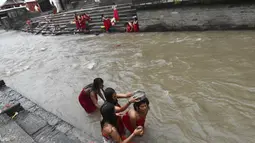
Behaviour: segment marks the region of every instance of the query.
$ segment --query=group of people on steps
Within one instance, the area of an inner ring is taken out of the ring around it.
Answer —
[[[89,115],[99,109],[102,116],[101,125],[101,132],[104,142],[105,143],[130,143],[132,139],[136,136],[142,136],[144,133],[144,126],[146,118],[149,108],[149,99],[145,96],[138,98],[133,97],[132,93],[122,94],[117,93],[114,89],[109,87],[104,90],[104,83],[103,79],[99,78],[95,78],[93,82],[82,89],[78,98],[79,102],[84,109]],[[125,98],[129,100],[125,105],[121,106],[118,102],[118,99],[122,99],[120,98]],[[101,107],[98,103],[98,96],[104,100],[104,103]],[[133,108],[128,110],[127,111],[128,107],[133,103]],[[123,114],[121,113],[126,112]]]
[[[79,31],[83,31],[83,32],[88,30],[88,22],[90,22],[92,20],[90,16],[84,13],[85,14],[78,15],[75,13],[74,17],[74,21],[76,25],[76,30]]]
[[[111,32],[111,28],[116,25],[116,23],[120,21],[119,15],[118,13],[117,6],[114,2],[112,7],[113,11],[113,17],[111,19],[107,17],[103,14],[101,16],[102,21],[104,25],[105,26],[103,26],[106,32]],[[133,16],[133,19],[130,21],[126,22],[124,26],[125,26],[125,31],[128,32],[139,32],[139,26],[137,16]]]

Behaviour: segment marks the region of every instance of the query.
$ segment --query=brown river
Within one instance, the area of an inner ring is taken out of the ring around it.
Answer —
[[[105,80],[105,87],[113,87],[119,92],[124,93],[140,89],[146,92],[151,103],[146,123],[146,134],[141,138],[136,138],[142,143],[255,143],[255,31],[228,31],[194,32],[150,33],[124,34],[102,34],[98,36],[91,35],[45,36],[36,36],[24,33],[0,31],[0,78],[4,79],[8,85],[38,104],[47,110],[52,112],[64,120],[95,137],[100,138],[99,112],[88,116],[78,102],[78,96],[82,88],[98,76]],[[125,103],[127,99],[123,99],[120,103]]]

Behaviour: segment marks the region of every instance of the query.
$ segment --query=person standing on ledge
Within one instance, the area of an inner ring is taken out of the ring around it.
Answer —
[[[119,16],[117,8],[117,6],[114,2],[112,8],[114,13],[114,17],[117,22],[119,21]]]
[[[81,105],[87,113],[92,113],[101,107],[100,106],[98,103],[98,94],[105,102],[105,100],[102,93],[103,92],[103,80],[100,78],[95,78],[92,84],[90,84],[84,87],[80,93],[78,99]],[[101,91],[102,89],[102,92]]]

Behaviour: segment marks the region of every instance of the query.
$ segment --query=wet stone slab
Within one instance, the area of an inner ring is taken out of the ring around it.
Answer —
[[[23,130],[22,129],[22,128],[13,121],[10,121],[8,124],[4,124],[6,125],[0,127],[0,142],[3,143],[35,143],[33,139]]]
[[[56,129],[63,133],[66,133],[73,128],[71,125],[65,122],[60,122],[60,124],[59,122],[57,126],[56,124]]]
[[[48,125],[46,126],[38,132],[37,132],[34,134],[33,135],[34,140],[39,143],[43,143],[47,142],[57,134],[58,134],[58,133],[57,129],[56,131],[54,127]]]
[[[18,100],[18,101],[25,110],[27,110],[36,105],[37,104],[35,104],[31,101],[26,98],[22,98]]]
[[[42,118],[47,121],[49,125],[55,126],[59,121],[60,123],[60,119],[56,116],[52,114],[41,108],[38,108],[34,113]]]
[[[16,120],[17,123],[30,135],[34,134],[36,132],[41,129],[48,124],[47,123],[47,122],[40,117],[34,114],[27,114],[29,113],[25,111],[21,111],[23,112],[20,112]]]

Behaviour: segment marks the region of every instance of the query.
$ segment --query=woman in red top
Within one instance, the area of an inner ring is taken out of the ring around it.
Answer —
[[[131,133],[139,126],[142,126],[143,128],[142,136],[144,133],[144,125],[147,113],[148,113],[149,107],[149,102],[148,98],[144,97],[142,97],[139,102],[134,103],[134,109],[129,110],[122,118],[122,120],[127,130]]]
[[[98,95],[104,100],[105,100],[101,92],[101,91],[103,88],[103,80],[100,78],[96,78],[92,84],[90,84],[83,88],[78,98],[81,105],[87,113],[91,113],[95,111],[97,108],[101,108],[100,107],[98,103]]]
[[[115,107],[115,111],[117,115],[118,131],[121,136],[125,134],[124,126],[122,122],[121,117],[118,113],[125,111],[129,106],[130,104],[135,102],[136,101],[132,96],[131,98],[132,94],[131,93],[123,94],[117,94],[113,88],[106,88],[104,92],[105,98],[107,102],[112,103]],[[128,102],[123,106],[119,106],[121,105],[118,103],[118,98],[129,98]]]
[[[86,30],[86,20],[84,16],[82,14],[80,17],[80,26],[82,30],[82,31]]]
[[[117,4],[116,6],[114,2],[112,7],[114,11],[114,17],[116,21],[119,21],[119,16],[117,8]]]
[[[126,28],[126,32],[132,32],[133,30],[133,26],[131,22],[128,22],[125,24]]]
[[[135,32],[139,32],[139,27],[138,20],[135,16],[133,23],[133,31]]]
[[[74,21],[76,25],[76,30],[80,30],[80,25],[79,20],[77,15],[75,13],[74,17]]]
[[[109,32],[111,26],[111,22],[109,18],[104,17],[104,15],[101,16],[101,17],[104,24],[104,25],[106,32]]]
[[[131,140],[136,136],[141,135],[142,131],[142,127],[139,127],[135,129],[129,137],[125,138],[120,136],[119,132],[118,131],[119,125],[118,127],[117,119],[115,107],[112,103],[106,102],[101,106],[100,110],[101,114],[103,118],[104,119],[100,122],[101,124],[101,130],[104,142],[105,143],[130,143]]]

